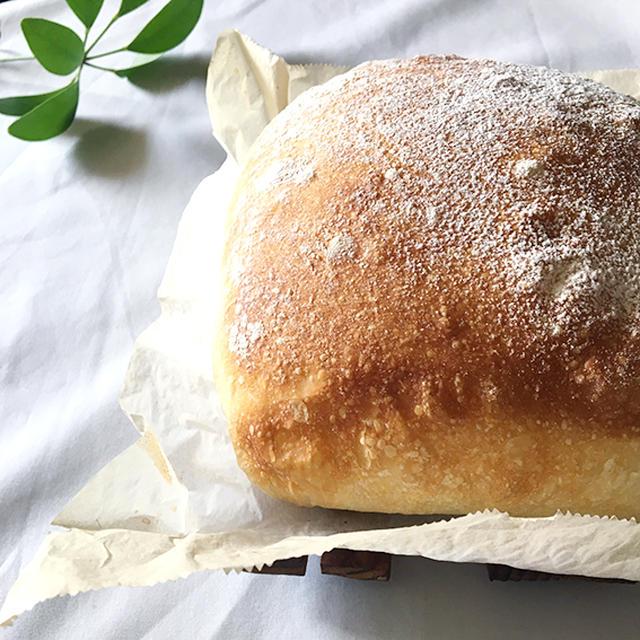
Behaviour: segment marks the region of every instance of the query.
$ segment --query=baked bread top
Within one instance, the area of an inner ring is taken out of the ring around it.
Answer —
[[[518,515],[544,515],[560,509],[621,516],[640,515],[640,104],[595,82],[553,70],[444,56],[370,62],[303,94],[272,121],[258,139],[241,174],[228,217],[222,273],[224,295],[215,348],[216,381],[240,465],[255,483],[275,496],[303,504],[376,511],[460,513],[493,506]]]

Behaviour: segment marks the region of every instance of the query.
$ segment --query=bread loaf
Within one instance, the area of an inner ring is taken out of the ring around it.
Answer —
[[[240,466],[254,483],[271,495],[299,504],[378,512],[458,514],[495,507],[518,516],[545,516],[558,510],[625,517],[640,515],[640,103],[591,81],[548,69],[442,56],[366,63],[302,95],[266,126],[243,168],[228,216],[222,272],[223,303],[218,322],[214,359],[216,383]]]

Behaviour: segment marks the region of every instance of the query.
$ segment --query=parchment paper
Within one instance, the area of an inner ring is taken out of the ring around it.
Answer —
[[[0,612],[0,622],[9,623],[15,616],[48,598],[116,585],[140,586],[183,577],[201,569],[234,569],[269,564],[278,559],[322,552],[338,547],[412,555],[459,562],[489,562],[551,572],[640,580],[640,526],[633,521],[558,513],[551,518],[515,518],[493,510],[457,518],[394,516],[302,508],[272,499],[250,484],[237,466],[212,381],[212,312],[216,297],[212,273],[218,268],[223,219],[238,171],[253,141],[270,119],[300,93],[346,69],[324,65],[291,65],[236,31],[221,33],[209,70],[207,93],[214,133],[231,155],[220,170],[200,183],[182,217],[172,255],[158,293],[163,313],[137,340],[121,396],[122,407],[142,435],[139,441],[101,470],[54,520],[54,529],[11,590]],[[640,98],[640,70],[581,73]]]

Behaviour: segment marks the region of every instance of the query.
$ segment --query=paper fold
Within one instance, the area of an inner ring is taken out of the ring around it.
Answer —
[[[237,466],[213,384],[211,365],[215,271],[218,267],[225,213],[238,170],[254,140],[270,119],[303,91],[346,69],[324,65],[291,65],[235,30],[221,34],[208,72],[207,95],[213,130],[232,158],[197,187],[179,225],[177,239],[158,294],[163,313],[137,340],[121,396],[121,405],[143,437],[96,475],[56,518],[54,524],[68,528],[51,532],[30,565],[23,571],[0,610],[0,623],[50,597],[116,585],[141,586],[183,577],[195,571],[260,566],[282,558],[321,553],[335,547],[378,551],[460,562],[488,562],[541,571],[640,580],[640,526],[632,521],[565,514],[547,518],[516,518],[494,511],[449,518],[365,514],[299,507],[270,498],[252,485]],[[582,73],[640,98],[640,70]]]
[[[235,30],[226,30],[220,34],[208,71],[206,92],[213,132],[218,140],[239,165],[243,164],[250,147],[269,121],[301,93],[312,86],[325,82],[337,74],[347,71],[348,67],[321,64],[301,65],[290,65],[281,57],[274,54],[256,43],[249,37]]]

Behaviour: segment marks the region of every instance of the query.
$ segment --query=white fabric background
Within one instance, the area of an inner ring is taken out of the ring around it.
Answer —
[[[350,65],[371,58],[443,52],[552,66],[569,71],[603,68],[640,67],[640,4],[635,0],[392,0],[380,1],[208,0],[200,23],[190,38],[137,86],[105,73],[83,74],[78,119],[66,134],[49,142],[23,143],[5,134],[11,119],[0,116],[0,468],[0,600],[34,553],[54,516],[94,473],[138,437],[118,408],[117,396],[134,339],[160,312],[154,296],[170,251],[181,212],[196,184],[223,161],[223,152],[211,136],[204,98],[204,72],[219,30],[235,26],[294,62],[323,61]],[[638,638],[640,630],[639,586],[590,583],[488,583],[484,567],[438,563],[418,558],[396,558],[390,584],[366,583],[322,576],[313,558],[305,578],[200,573],[184,580],[143,589],[116,588],[48,601],[25,614],[8,630],[0,630],[0,640],[7,638],[154,638],[570,638]],[[0,5],[0,57],[26,52],[18,21],[25,16],[49,17],[78,25],[61,0],[18,0]],[[41,91],[52,83],[31,63],[0,64],[0,96]],[[136,12],[120,27],[111,40],[123,44],[143,22]],[[119,3],[107,0],[101,22]]]

